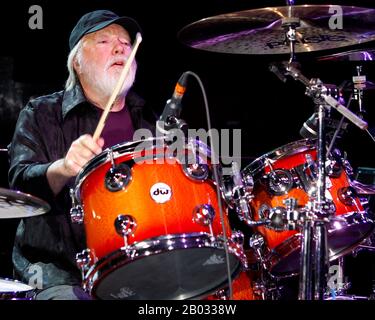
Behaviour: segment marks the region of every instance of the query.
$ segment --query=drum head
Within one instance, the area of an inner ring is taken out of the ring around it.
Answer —
[[[191,249],[176,250],[154,255],[120,266],[113,267],[110,273],[105,272],[105,276],[101,277],[94,286],[92,294],[100,299],[117,300],[152,300],[156,299],[169,300],[192,299],[200,297],[211,293],[218,289],[227,285],[227,268],[226,264],[225,251],[212,248],[195,248]],[[229,259],[230,269],[233,276],[239,272],[240,266],[239,260],[232,255],[229,255]],[[116,260],[108,261],[108,265],[116,265]],[[118,260],[122,260],[120,256]]]

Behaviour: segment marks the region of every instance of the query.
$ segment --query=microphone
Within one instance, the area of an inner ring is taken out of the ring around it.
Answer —
[[[305,138],[313,138],[317,137],[318,133],[317,134],[318,126],[318,113],[315,112],[311,117],[304,122],[299,132],[302,137]]]
[[[174,127],[182,128],[186,123],[179,119],[180,114],[182,110],[181,101],[185,93],[187,84],[188,72],[184,72],[181,76],[176,84],[173,94],[171,99],[167,100],[165,107],[157,123],[157,127],[160,131],[164,133]],[[160,121],[164,126],[164,130],[160,128]]]

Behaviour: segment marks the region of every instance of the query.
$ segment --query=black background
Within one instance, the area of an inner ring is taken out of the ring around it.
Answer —
[[[127,15],[137,19],[143,30],[143,41],[137,54],[138,72],[135,88],[153,107],[160,114],[175,85],[182,72],[190,70],[198,74],[203,82],[208,98],[213,128],[242,128],[242,167],[266,152],[290,142],[300,139],[299,130],[304,121],[312,114],[314,106],[310,98],[306,97],[304,88],[301,84],[291,80],[284,84],[268,71],[268,64],[272,61],[284,60],[288,57],[239,55],[204,52],[186,47],[179,42],[177,36],[179,30],[188,24],[206,17],[243,10],[268,6],[284,6],[286,1],[192,0],[182,2],[141,0],[131,1],[78,0],[74,1],[22,1],[2,3],[2,16],[0,20],[0,33],[1,37],[0,54],[1,63],[0,88],[6,96],[12,91],[16,101],[6,104],[3,100],[0,106],[0,147],[5,148],[11,139],[19,110],[30,97],[61,90],[67,77],[66,60],[68,53],[68,40],[71,29],[84,13],[98,9],[109,9],[121,15]],[[301,56],[302,71],[308,78],[317,77],[326,83],[340,84],[354,75],[357,62],[320,62],[316,59],[322,52],[314,52]],[[342,145],[353,167],[375,167],[373,152],[374,144],[367,134],[350,125],[342,141]],[[195,81],[190,81],[182,115],[191,128],[207,127],[201,91]],[[15,227],[19,221],[2,219],[0,223],[0,276],[11,276],[10,251],[13,241]],[[43,30],[33,30],[29,29],[30,5],[41,5],[43,12]],[[365,95],[365,105],[368,112],[366,119],[371,126],[375,127],[375,91],[368,91]],[[7,174],[8,166],[6,153],[1,152],[0,186],[7,189]],[[350,5],[368,7],[375,7],[373,0],[353,1],[335,1],[335,5]],[[373,62],[362,62],[363,70],[369,80],[375,81],[375,67]],[[326,1],[299,1],[295,4],[330,4]],[[335,52],[343,52],[348,48],[339,48]],[[367,47],[375,47],[373,43],[367,43]]]

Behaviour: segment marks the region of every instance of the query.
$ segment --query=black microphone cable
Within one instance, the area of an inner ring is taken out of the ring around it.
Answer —
[[[218,163],[215,150],[211,150],[212,166],[213,173],[216,186],[217,197],[219,209],[220,219],[222,226],[223,237],[226,260],[228,283],[229,299],[231,300],[233,299],[232,278],[230,267],[229,254],[228,244],[226,232],[225,228],[223,211],[222,204],[219,175],[218,168]],[[207,98],[205,90],[202,82],[198,75],[191,71],[187,71],[186,73],[194,77],[197,81],[201,89],[205,107],[207,123],[208,135],[212,147],[214,146],[213,139],[211,134],[212,130],[211,124],[209,107]]]

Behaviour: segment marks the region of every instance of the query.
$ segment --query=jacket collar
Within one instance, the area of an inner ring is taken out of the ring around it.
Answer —
[[[83,92],[82,88],[80,84],[76,84],[71,90],[65,90],[63,95],[62,108],[62,115],[65,120],[66,115],[73,109],[77,106],[88,101],[85,96]],[[126,100],[126,104],[130,111],[135,108],[136,109],[141,108],[145,105],[145,101],[135,93],[131,89],[127,95]]]
[[[63,95],[62,108],[62,115],[64,120],[66,116],[72,109],[73,109],[77,106],[82,103],[87,102],[87,100],[84,94],[80,85],[76,84],[71,90],[65,90]]]

